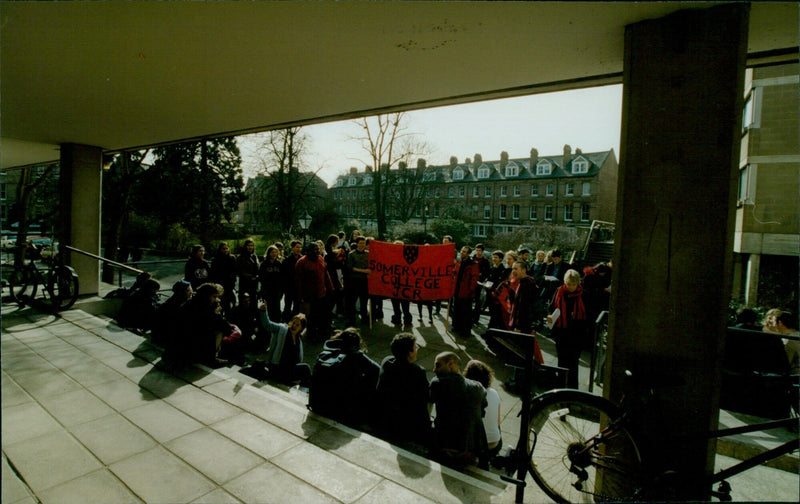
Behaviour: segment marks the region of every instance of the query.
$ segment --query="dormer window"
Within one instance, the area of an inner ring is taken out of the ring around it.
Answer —
[[[484,165],[482,165],[478,170],[477,177],[478,175],[478,179],[485,179],[489,178],[490,171],[488,167]]]
[[[423,182],[430,182],[435,180],[435,173],[431,172],[427,172],[429,173],[424,173],[423,178]]]
[[[455,180],[463,180],[464,176],[464,171],[460,168],[456,168],[452,173],[452,179]]]
[[[513,163],[510,163],[506,165],[505,170],[505,177],[517,177],[519,173],[519,169],[517,165]]]
[[[552,164],[547,160],[540,160],[536,166],[536,175],[550,175],[552,172]]]
[[[348,186],[353,186],[357,185],[357,178],[353,176],[350,176],[348,180]]]
[[[572,162],[572,174],[583,174],[588,172],[589,165],[588,161],[582,158],[578,158]]]
[[[340,187],[345,185],[345,182],[343,178],[339,178],[337,182],[337,185]]]
[[[373,180],[371,176],[367,175],[366,175],[363,180],[363,181],[365,185],[369,185],[372,184]]]

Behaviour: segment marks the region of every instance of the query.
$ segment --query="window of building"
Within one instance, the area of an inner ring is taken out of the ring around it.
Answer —
[[[464,176],[464,171],[460,168],[456,168],[452,173],[452,179],[455,180],[463,180]]]
[[[554,184],[550,183],[552,184],[547,184],[546,189],[546,196],[551,197],[554,195]]]
[[[588,172],[589,165],[588,161],[582,158],[578,158],[573,161],[572,166],[572,174],[582,174]]]
[[[581,221],[584,222],[588,222],[590,219],[590,205],[585,203],[581,205]]]
[[[436,187],[434,191],[434,196],[435,198],[439,198],[441,193],[441,191],[439,187]]]
[[[490,219],[491,217],[491,206],[489,205],[485,205],[484,208],[484,219]]]
[[[435,172],[431,171],[430,171],[423,174],[423,182],[430,182],[435,181]]]
[[[343,178],[339,178],[337,181],[337,186],[344,186],[345,182]]]
[[[569,196],[573,196],[574,194],[574,183],[567,183],[566,186],[565,191],[565,195]]]
[[[478,175],[478,179],[485,179],[489,178],[490,173],[490,169],[485,165],[482,165],[478,170],[477,177]]]
[[[545,206],[545,211],[544,220],[547,221],[552,221],[553,215],[553,208],[550,204]]]
[[[439,209],[439,205],[434,205],[433,210],[433,214],[434,218],[439,218],[439,214],[440,210]]]
[[[368,175],[366,175],[365,177],[364,175],[363,184],[366,185],[370,185],[373,183],[373,179],[372,176]]]
[[[506,219],[507,217],[507,209],[506,205],[502,204],[499,207],[499,218],[502,219]]]
[[[471,208],[472,213],[475,215],[477,215],[478,211],[478,206],[476,205],[472,205]]]
[[[585,196],[589,196],[591,193],[591,183],[589,182],[583,182],[582,185],[582,195]]]
[[[518,197],[519,197],[521,193],[520,190],[520,186],[518,185],[514,185],[513,188],[513,196]]]
[[[507,187],[505,186],[500,186],[500,196],[502,197],[506,197],[507,195]]]
[[[739,176],[738,201],[744,203],[752,203],[754,198],[755,186],[754,182],[757,166],[748,164],[740,170]]]
[[[479,237],[486,237],[486,232],[487,228],[485,225],[477,224],[474,227],[474,236]]]
[[[487,185],[484,189],[484,197],[491,197],[492,195],[492,187],[488,186]]]
[[[450,187],[449,189],[448,187],[448,198],[454,198],[455,193],[454,188]]]
[[[512,204],[512,219],[517,220],[521,219],[520,218],[520,207],[518,204],[514,204],[513,206]]]
[[[537,184],[533,184],[531,187],[531,196],[534,197],[538,197],[539,193],[539,189]]]
[[[564,208],[564,220],[567,221],[572,221],[573,219],[573,206],[571,205],[566,205]]]
[[[552,164],[547,160],[538,160],[536,167],[536,175],[550,175],[552,172]]]
[[[479,197],[479,188],[478,186],[474,186],[473,189],[473,197]]]
[[[5,183],[0,183],[0,201],[2,201],[6,200],[7,196],[7,184]]]
[[[425,188],[425,196],[426,198],[430,198],[431,194],[431,189],[429,188]]]
[[[529,216],[530,220],[538,220],[538,216],[537,207],[532,205],[529,209]]]
[[[745,100],[742,118],[742,129],[743,133],[750,129],[756,128],[760,127],[760,112],[761,94],[758,88],[753,88],[748,95]]]
[[[355,186],[357,183],[357,178],[353,176],[350,176],[348,180],[348,186]]]
[[[518,166],[514,163],[508,163],[505,168],[505,177],[514,177],[518,176],[519,172],[519,170]]]

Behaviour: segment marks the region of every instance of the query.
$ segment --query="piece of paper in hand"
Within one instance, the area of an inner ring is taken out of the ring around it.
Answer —
[[[560,315],[561,314],[560,309],[556,308],[549,316],[550,320],[546,325],[548,329],[552,329],[558,319]]]

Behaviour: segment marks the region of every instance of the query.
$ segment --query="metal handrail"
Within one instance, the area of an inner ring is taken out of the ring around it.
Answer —
[[[69,250],[80,254],[114,266],[120,268],[125,269],[138,274],[144,272],[144,271],[127,265],[122,263],[105,258],[73,247],[68,245],[64,245],[64,248]]]

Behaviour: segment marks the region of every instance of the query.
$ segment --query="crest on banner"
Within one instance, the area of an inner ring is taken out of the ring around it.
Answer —
[[[403,246],[403,256],[405,260],[408,265],[412,265],[417,259],[419,254],[418,246]]]

